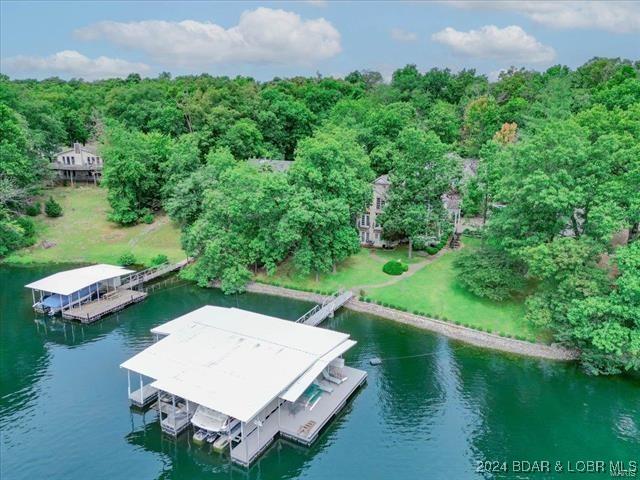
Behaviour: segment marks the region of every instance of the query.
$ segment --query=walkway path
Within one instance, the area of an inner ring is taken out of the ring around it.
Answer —
[[[450,248],[443,248],[434,255],[432,255],[420,262],[409,264],[408,271],[401,275],[393,276],[391,274],[389,280],[381,283],[374,284],[356,285],[350,288],[352,291],[357,292],[371,288],[377,288],[389,286],[397,283],[413,275],[426,266],[432,263],[437,259],[446,253],[451,252]],[[378,257],[373,251],[371,255],[385,262],[389,261]]]

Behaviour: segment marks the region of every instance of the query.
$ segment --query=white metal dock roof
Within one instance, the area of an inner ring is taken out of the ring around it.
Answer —
[[[121,276],[126,274],[133,273],[133,270],[128,270],[123,267],[105,264],[99,264],[90,266],[59,272],[29,284],[24,287],[62,295],[68,295],[98,282]]]
[[[153,329],[154,333],[168,335],[122,364],[121,367],[154,379],[152,386],[187,399],[245,422],[252,419],[277,397],[295,400],[323,369],[319,366],[324,366],[354,345],[347,334],[305,325],[235,308],[205,306]]]

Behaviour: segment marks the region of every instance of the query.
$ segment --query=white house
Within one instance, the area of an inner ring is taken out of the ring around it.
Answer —
[[[99,181],[102,174],[103,164],[103,160],[98,154],[94,145],[83,145],[75,142],[72,148],[67,148],[57,153],[55,159],[51,165],[52,169],[57,170],[59,179],[69,181],[73,183],[76,181],[88,181],[96,183]]]

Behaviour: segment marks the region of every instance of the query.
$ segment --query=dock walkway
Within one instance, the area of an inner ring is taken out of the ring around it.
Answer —
[[[125,289],[119,289],[111,293],[110,296],[82,304],[63,311],[62,314],[63,318],[68,319],[78,320],[83,323],[91,323],[104,316],[120,310],[131,304],[140,302],[147,296],[146,292]]]
[[[348,290],[343,292],[338,292],[335,296],[330,297],[321,304],[316,306],[306,313],[295,322],[302,323],[312,326],[317,326],[328,317],[332,317],[335,311],[337,310],[350,300],[354,295],[352,291]]]
[[[130,274],[128,277],[123,278],[122,285],[123,287],[130,288],[150,281],[172,272],[181,269],[189,263],[189,258],[176,263],[170,263],[161,265]]]

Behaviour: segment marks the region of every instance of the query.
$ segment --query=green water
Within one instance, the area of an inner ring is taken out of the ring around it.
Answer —
[[[344,311],[325,326],[349,333],[359,344],[348,353],[347,363],[369,371],[368,383],[310,449],[301,447],[279,440],[249,471],[231,465],[227,460],[193,444],[185,433],[177,441],[161,435],[154,413],[136,414],[128,409],[126,375],[117,365],[152,342],[149,328],[207,303],[239,307],[289,319],[298,318],[311,304],[267,296],[251,295],[225,297],[218,292],[180,284],[154,293],[144,302],[90,327],[49,320],[38,322],[30,308],[31,295],[22,285],[66,267],[12,268],[0,267],[0,389],[1,479],[199,479],[279,479],[284,478],[329,479],[357,478],[368,479],[484,478],[476,469],[477,460],[605,460],[637,460],[640,456],[640,385],[637,380],[618,378],[594,378],[583,375],[575,366],[507,356],[465,346],[435,335],[370,316]],[[508,478],[610,478],[608,474],[508,474]],[[428,356],[384,361],[380,366],[370,366],[368,360],[374,356],[385,358],[428,353]]]

